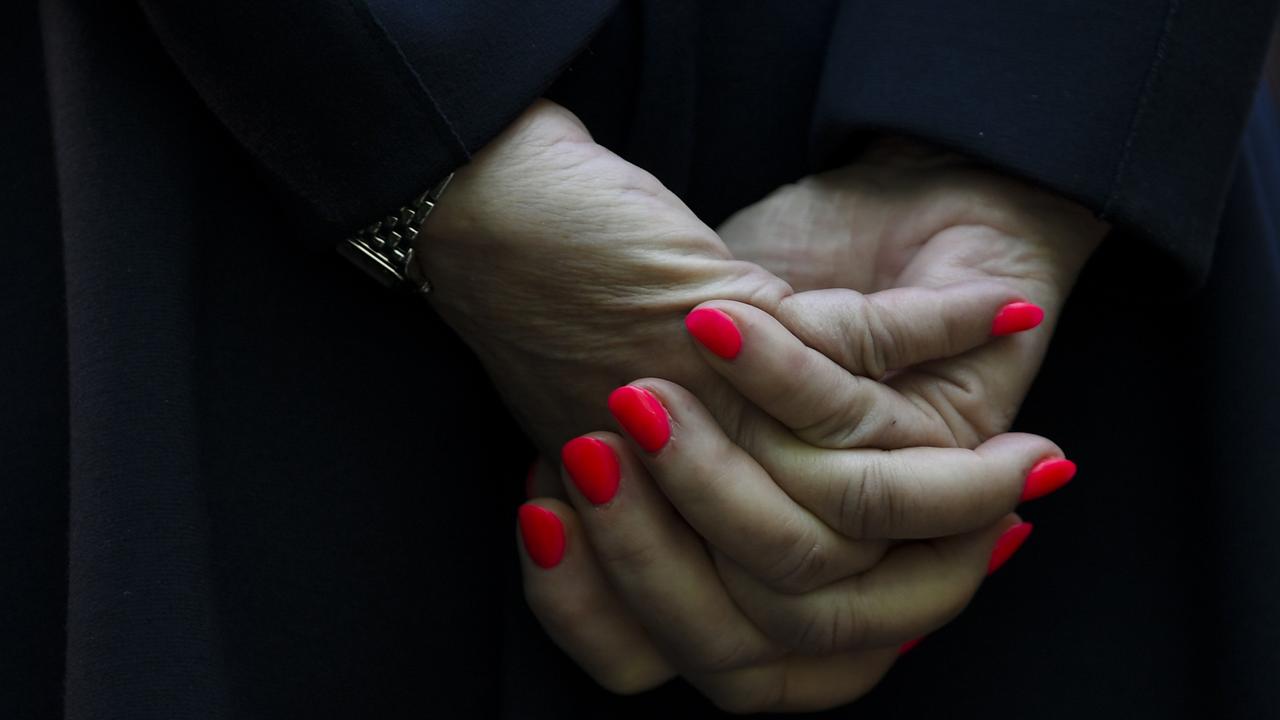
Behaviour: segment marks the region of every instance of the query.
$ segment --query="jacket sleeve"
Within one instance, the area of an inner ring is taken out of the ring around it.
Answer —
[[[138,0],[153,29],[185,77],[216,116],[273,177],[298,220],[303,239],[322,247],[332,246],[357,229],[392,212],[463,163],[534,100],[610,12],[615,0],[566,0],[554,3],[527,3],[514,0],[231,0],[197,3],[168,0]]]
[[[1125,0],[988,0],[982,3],[947,0],[857,0],[842,3],[837,13],[815,113],[814,152],[818,165],[833,165],[847,158],[861,132],[885,131],[915,136],[963,152],[1078,200],[1115,225],[1126,251],[1151,269],[1162,268],[1173,281],[1191,287],[1204,279],[1239,140],[1250,106],[1276,10],[1276,0]]]

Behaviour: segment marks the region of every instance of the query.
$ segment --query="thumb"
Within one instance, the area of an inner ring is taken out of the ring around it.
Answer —
[[[783,298],[774,316],[802,341],[856,375],[879,379],[889,372],[926,362],[952,357],[986,344],[998,337],[1033,330],[1044,319],[1044,311],[998,281],[957,282],[937,288],[901,287],[868,294],[843,289],[815,290]]]

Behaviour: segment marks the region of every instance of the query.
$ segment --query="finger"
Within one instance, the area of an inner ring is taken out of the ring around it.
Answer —
[[[787,592],[803,592],[869,568],[879,561],[887,546],[885,542],[853,542],[834,531],[790,497],[747,453],[731,442],[698,399],[677,384],[649,378],[619,389],[610,397],[610,408],[643,449],[640,458],[673,506],[702,538],[771,586]],[[798,439],[778,428],[774,448],[782,454],[799,454],[806,449]],[[654,447],[665,431],[668,439]],[[639,428],[639,422],[652,423]]]
[[[788,452],[761,453],[761,463],[785,493],[842,536],[855,539],[902,539],[931,538],[968,532],[989,526],[1024,501],[1051,493],[1073,478],[1075,467],[1051,441],[1031,434],[1009,433],[995,437],[973,450],[923,447],[885,451],[874,449],[827,450],[808,447]]]
[[[844,538],[867,540],[929,538],[968,532],[991,525],[1023,501],[1049,494],[1070,480],[1076,469],[1055,444],[1040,436],[1012,433],[999,436],[973,450],[937,448],[827,450],[812,448],[783,433],[755,444],[770,447],[758,454],[759,463],[730,441],[698,400],[679,386],[662,380],[643,380],[630,386],[650,393],[667,420],[669,438],[657,452],[640,455],[664,491],[692,526],[718,549],[775,588],[799,592],[869,568],[882,554],[885,544],[849,544]]]
[[[802,596],[777,593],[725,556],[716,556],[722,577],[738,605],[770,638],[804,654],[827,654],[861,648],[896,645],[936,630],[962,612],[988,572],[999,566],[998,557],[1008,558],[1030,531],[1030,526],[1011,514],[992,526],[977,532],[930,541],[906,543],[893,548],[877,566],[866,573],[834,583]]]
[[[911,401],[931,408],[951,431],[957,446],[971,447],[1009,428],[1034,379],[1047,348],[1047,336],[1039,339],[1024,337],[985,345],[953,357],[921,364],[895,374],[885,383]]]
[[[766,664],[715,675],[691,677],[691,682],[721,709],[733,713],[786,712],[812,712],[842,705],[857,699],[872,689],[894,663],[897,653],[895,649],[889,648],[817,657],[794,655]]]
[[[983,345],[998,337],[1032,329],[1042,321],[1045,312],[999,281],[974,280],[933,287],[899,287],[867,295],[846,289],[819,290],[795,294],[783,299],[775,313],[779,321],[807,345],[826,355],[854,374],[880,379],[888,372],[924,362],[951,357]]]
[[[850,702],[871,689],[893,663],[897,651],[891,648],[819,658],[792,656],[759,662],[741,667],[688,670],[688,680],[723,709],[735,712],[790,711],[816,710]],[[644,470],[614,434],[592,433],[569,442],[563,453],[569,495],[580,511],[579,517],[588,528],[598,524],[592,537],[602,541],[625,532],[618,519],[629,512],[644,530],[653,530],[652,508],[647,511],[641,506],[661,500],[653,486],[642,481]],[[651,589],[668,596],[677,587],[682,595],[688,592],[687,586],[666,584],[680,580],[651,578],[648,583],[660,583]],[[669,633],[682,636],[691,629],[676,617],[667,618]],[[658,552],[628,550],[624,556],[659,557]],[[647,596],[633,599],[646,606],[654,601]],[[710,663],[715,666],[737,665],[733,663]],[[776,647],[764,655],[776,655]]]
[[[791,656],[785,669],[784,691],[775,710],[781,712],[807,712],[838,706],[855,700],[867,693],[876,685],[896,660],[896,650],[889,648],[819,657],[803,656]]]
[[[997,280],[970,280],[933,287],[902,287],[867,295],[848,290],[825,290],[796,294],[785,299],[775,311],[779,321],[803,341],[855,373],[882,379],[886,373],[909,368],[887,380],[890,386],[917,403],[933,409],[958,446],[970,447],[1008,428],[1037,370],[1049,337],[1047,330],[1015,339],[999,339],[1034,329],[1046,319],[1044,310]]]
[[[719,671],[777,657],[777,648],[747,620],[730,599],[700,538],[688,527],[649,479],[647,472],[615,434],[593,433],[567,443],[563,456],[566,463],[566,487],[603,573],[652,640],[681,672]]]
[[[561,501],[541,500],[520,507],[518,534],[525,596],[529,606],[550,638],[598,683],[612,692],[630,694],[656,687],[674,676],[674,672],[642,628],[628,612],[602,574],[584,537],[575,513]]]
[[[953,433],[937,412],[925,403],[915,403],[883,382],[852,374],[817,350],[807,346],[774,317],[751,305],[730,301],[714,301],[696,308],[685,320],[703,350],[703,356],[711,366],[752,403],[811,444],[832,448],[859,447],[895,448],[921,446],[953,446]]]

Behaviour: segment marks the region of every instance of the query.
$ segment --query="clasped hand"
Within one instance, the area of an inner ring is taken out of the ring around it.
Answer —
[[[785,186],[712,230],[651,176],[591,141],[586,129],[565,109],[540,101],[456,175],[449,194],[425,228],[418,251],[436,289],[435,308],[475,352],[545,457],[560,457],[563,472],[542,471],[546,494],[520,508],[520,529],[526,598],[551,637],[602,685],[619,692],[636,692],[681,674],[722,708],[738,711],[818,709],[848,702],[872,687],[894,662],[899,645],[941,626],[962,610],[981,583],[1030,531],[1012,509],[1068,480],[1075,467],[1044,437],[1006,432],[1038,368],[1062,302],[1106,227],[1069,202],[951,155],[900,142],[881,142],[847,167]]]

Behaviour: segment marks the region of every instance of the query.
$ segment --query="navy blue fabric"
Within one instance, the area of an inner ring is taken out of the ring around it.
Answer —
[[[1103,4],[1088,0],[997,1],[957,5],[947,0],[867,1],[841,3],[819,104],[815,143],[820,162],[838,161],[853,129],[878,128],[921,136],[991,162],[1008,171],[1045,184],[1084,203],[1120,227],[1119,239],[1149,243],[1165,255],[1135,250],[1138,274],[1149,274],[1162,258],[1162,283],[1199,284],[1207,272],[1217,221],[1231,178],[1232,163],[1270,32],[1276,4],[1267,0],[1233,1],[1229,10],[1219,3],[1188,0],[1135,0]]]
[[[1233,323],[1217,329],[1205,358],[1210,381],[1212,429],[1213,528],[1221,549],[1211,574],[1213,619],[1220,632],[1214,633],[1210,652],[1222,660],[1215,665],[1215,681],[1222,689],[1223,709],[1230,715],[1280,716],[1280,698],[1268,690],[1280,664],[1275,648],[1280,647],[1280,624],[1273,619],[1274,598],[1280,597],[1280,536],[1271,531],[1280,516],[1280,460],[1274,450],[1276,431],[1280,426],[1280,388],[1275,337],[1280,326],[1280,177],[1280,107],[1274,92],[1260,91],[1243,138],[1235,189],[1229,199],[1216,265],[1224,269],[1211,275],[1204,314],[1209,323],[1232,317]]]
[[[0,129],[0,214],[6,229],[0,238],[5,260],[0,265],[0,393],[4,409],[0,413],[0,716],[19,718],[59,718],[65,649],[64,632],[67,578],[67,495],[68,413],[65,311],[55,172],[35,4],[17,3],[0,7],[0,97],[7,98]]]
[[[365,3],[361,0],[289,0],[192,3],[163,0],[139,0],[156,34],[188,82],[217,117],[271,174],[298,222],[300,239],[325,249],[355,230],[391,213],[460,165],[538,96],[611,9],[612,0],[578,0],[554,3],[438,2]],[[429,54],[423,66],[409,65],[396,37]],[[381,19],[372,10],[391,13]]]
[[[327,248],[344,233],[395,206],[471,154],[541,91],[575,109],[599,140],[656,174],[711,224],[781,184],[841,159],[879,128],[922,135],[1079,197],[1123,226],[1088,267],[1017,426],[1057,440],[1083,468],[1072,486],[1024,510],[1037,534],[955,622],[933,635],[863,701],[822,717],[1254,718],[1280,713],[1276,519],[1280,514],[1276,358],[1280,353],[1279,137],[1274,104],[1259,100],[1236,153],[1271,6],[1181,0],[1165,3],[694,2],[301,2],[202,3],[45,0],[0,7],[3,169],[0,307],[0,718],[432,718],[715,717],[718,713],[681,682],[629,699],[602,692],[546,639],[520,598],[512,518],[531,451],[465,346],[423,306],[381,293]],[[1126,253],[1147,269],[1162,261],[1182,270],[1157,284],[1187,292],[1160,305],[1134,296]]]

